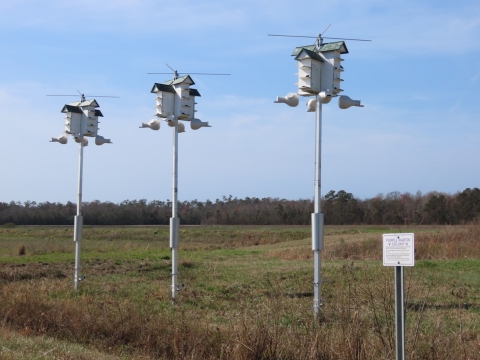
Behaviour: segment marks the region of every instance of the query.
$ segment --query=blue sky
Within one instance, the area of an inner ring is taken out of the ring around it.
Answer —
[[[275,98],[296,90],[296,63],[290,55],[296,46],[312,44],[314,39],[268,37],[267,34],[316,35],[332,24],[324,36],[369,39],[373,42],[346,41],[349,53],[344,55],[343,94],[362,101],[365,107],[340,110],[335,100],[323,107],[322,148],[322,195],[331,190],[345,190],[360,198],[370,198],[380,193],[430,191],[453,193],[480,185],[480,101],[480,3],[476,1],[345,0],[341,2],[307,1],[218,0],[165,2],[156,0],[50,1],[17,0],[0,3],[0,96],[2,136],[0,151],[2,163],[0,201],[76,201],[78,146],[71,139],[67,145],[49,142],[51,137],[60,135],[63,129],[62,105],[79,99],[45,96],[49,94],[74,94],[79,90],[88,95],[116,95],[119,99],[97,98],[104,116],[98,133],[113,140],[113,145],[96,146],[91,142],[84,152],[83,199],[118,202],[128,199],[171,200],[172,174],[172,132],[164,123],[160,131],[138,128],[153,117],[155,102],[150,91],[153,83],[169,80],[170,75],[147,75],[148,72],[168,72],[165,62],[181,72],[232,73],[231,77],[191,75],[201,95],[197,100],[197,117],[212,124],[211,128],[185,132],[179,136],[179,200],[213,200],[229,195],[243,197],[313,198],[314,162],[314,114],[306,112],[304,97],[297,108],[272,103]]]

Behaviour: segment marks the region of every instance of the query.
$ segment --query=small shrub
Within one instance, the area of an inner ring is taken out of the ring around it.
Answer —
[[[18,249],[18,255],[21,256],[25,255],[26,253],[26,249],[25,244],[24,246],[23,244],[19,246]]]
[[[11,222],[7,222],[9,223],[4,223],[2,226],[2,228],[15,228],[16,224],[15,226],[15,223]]]
[[[182,260],[180,263],[181,266],[185,268],[190,268],[194,267],[194,263],[188,260]]]

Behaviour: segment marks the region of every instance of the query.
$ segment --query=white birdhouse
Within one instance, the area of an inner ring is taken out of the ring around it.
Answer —
[[[295,59],[298,60],[298,85],[299,95],[307,96],[311,96],[317,94],[321,91],[321,74],[323,59],[320,55],[312,51],[306,49],[302,49]]]
[[[88,146],[88,141],[85,137],[96,137],[96,144],[99,145],[106,143],[111,143],[110,139],[105,139],[97,134],[98,130],[99,130],[98,125],[99,124],[98,117],[103,117],[102,111],[98,110],[99,104],[94,100],[85,100],[64,105],[64,106],[60,112],[65,113],[65,133],[73,136],[76,142],[81,143],[85,146]],[[66,144],[66,140],[62,137],[52,138],[52,142],[58,142],[62,144]]]
[[[343,58],[341,58],[341,54],[348,53],[347,47],[343,41],[338,42],[328,43],[321,45],[319,52],[325,59],[324,65],[322,71],[322,91],[330,90],[335,96],[342,92],[341,85],[342,80],[340,74],[344,71],[341,65]]]
[[[343,91],[341,88],[341,73],[344,71],[341,65],[342,59],[340,54],[348,53],[348,49],[343,41],[321,44],[318,49],[315,45],[303,46],[297,47],[292,54],[298,62],[299,70],[298,75],[299,79],[298,86],[300,95],[309,96],[314,95],[321,92],[330,93],[334,96]]]
[[[66,114],[65,119],[65,132],[68,134],[80,134],[81,130],[81,125],[83,113],[80,108],[70,105],[65,105],[61,112]]]
[[[151,91],[151,92],[156,94],[155,101],[156,99],[156,111],[154,115],[161,118],[166,118],[170,116],[174,115],[175,91],[171,86],[163,84],[155,83]]]
[[[103,117],[101,111],[96,109],[100,105],[94,100],[87,100],[82,102],[75,102],[65,105],[61,111],[61,112],[66,114],[65,121],[65,132],[68,134],[83,136],[95,137],[97,135],[98,127],[98,117]]]
[[[190,85],[195,84],[189,75],[185,75],[176,79],[167,81],[161,84],[155,83],[151,91],[152,93],[156,93],[156,111],[155,116],[163,118],[167,118],[173,115],[175,119],[182,120],[190,120],[194,119],[195,107],[195,97],[200,95],[196,89],[190,89]]]

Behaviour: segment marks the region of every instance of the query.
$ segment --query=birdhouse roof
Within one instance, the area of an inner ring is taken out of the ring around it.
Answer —
[[[314,51],[315,49],[315,45],[305,45],[307,46],[302,46],[296,47],[291,55],[294,56],[296,56],[304,49],[311,51]]]
[[[74,113],[78,113],[83,114],[83,112],[79,107],[71,105],[64,105],[64,106],[61,111],[63,113],[71,112]]]
[[[295,60],[300,60],[306,58],[306,57],[311,58],[318,61],[324,62],[323,58],[317,53],[313,51],[306,49],[301,49],[298,54],[295,58]]]
[[[339,51],[343,54],[348,52],[348,50],[344,41],[338,41],[340,42],[336,42],[326,43],[322,44],[319,50],[320,52],[335,51]],[[299,53],[304,49],[311,51],[315,51],[316,46],[314,43],[313,45],[309,45],[296,47],[292,54],[292,56],[298,56]]]
[[[91,99],[93,100],[86,100],[82,102],[73,102],[69,104],[71,105],[81,107],[87,107],[89,106],[98,107],[100,106],[95,99]]]
[[[348,50],[344,41],[340,41],[338,42],[326,43],[321,46],[320,48],[320,52],[335,51],[340,51],[342,54],[347,53],[348,53]]]
[[[197,89],[194,89],[190,88],[189,91],[190,89],[189,94],[191,96],[196,96],[200,97],[201,96]]]
[[[163,82],[163,84],[170,85],[174,85],[184,83],[191,85],[195,84],[190,75],[185,75],[180,77],[179,77],[176,79]]]
[[[161,83],[155,83],[152,88],[151,93],[156,93],[160,91],[165,92],[176,93],[176,92],[173,86],[165,83],[159,84]],[[192,96],[201,96],[197,89],[194,89],[190,88],[189,91],[189,95]],[[169,81],[170,83],[174,81]]]
[[[71,104],[67,105],[69,104],[65,105],[64,106],[61,111],[63,113],[67,113],[67,112],[83,114],[83,113],[82,109],[78,106],[76,106]],[[101,111],[97,109],[95,109],[95,116],[99,117],[103,117],[103,115]]]
[[[159,91],[175,93],[175,92],[174,88],[170,85],[155,83],[152,88],[151,93],[155,93]]]

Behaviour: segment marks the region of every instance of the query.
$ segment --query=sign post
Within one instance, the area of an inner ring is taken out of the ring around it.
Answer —
[[[414,266],[414,233],[400,233],[398,234],[383,234],[383,266],[395,266],[395,312],[396,334],[396,360],[405,360],[405,318],[404,295],[404,275],[403,266]]]

